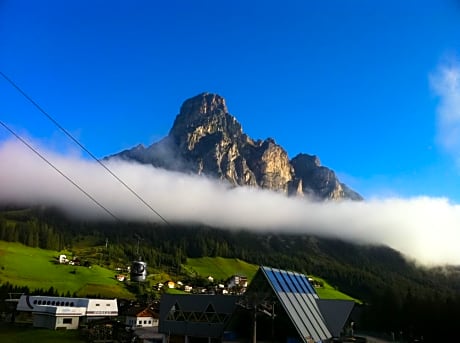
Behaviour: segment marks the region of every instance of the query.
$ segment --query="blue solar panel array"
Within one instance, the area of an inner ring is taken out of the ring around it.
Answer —
[[[320,342],[330,339],[332,336],[327,327],[317,303],[318,296],[305,275],[293,272],[267,267],[261,267],[262,272],[266,277],[276,294],[280,302],[296,328],[299,334],[305,343],[316,342]]]

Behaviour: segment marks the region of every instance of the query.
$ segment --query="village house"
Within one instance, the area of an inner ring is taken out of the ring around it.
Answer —
[[[58,260],[60,264],[64,264],[69,262],[69,260],[68,260],[66,255],[65,254],[61,254],[60,256],[59,254]]]
[[[125,281],[126,277],[125,275],[121,274],[117,274],[116,277],[117,280],[121,282]]]
[[[134,306],[128,310],[125,314],[126,318],[125,319],[125,325],[132,328],[139,327],[153,327],[158,326],[159,322],[159,318],[158,314],[154,312],[151,308],[147,307]]]
[[[246,276],[238,275],[234,275],[229,279],[227,284],[228,288],[232,288],[237,287],[246,288],[248,285],[247,277]]]

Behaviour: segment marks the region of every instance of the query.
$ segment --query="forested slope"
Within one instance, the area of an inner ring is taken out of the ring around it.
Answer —
[[[301,235],[255,233],[243,230],[231,231],[199,226],[164,226],[155,224],[92,222],[70,220],[55,209],[40,209],[4,210],[0,215],[0,240],[20,242],[26,245],[50,249],[56,249],[91,246],[102,247],[108,242],[107,251],[101,263],[110,265],[110,261],[130,261],[140,255],[151,267],[163,269],[178,274],[187,257],[218,256],[241,259],[251,263],[293,270],[322,277],[335,287],[365,302],[363,324],[368,328],[398,332],[404,328],[410,328],[414,335],[421,332],[427,337],[435,333],[434,326],[447,328],[454,318],[460,319],[460,277],[458,268],[421,268],[408,261],[399,253],[387,247],[377,246],[363,246],[342,241]]]

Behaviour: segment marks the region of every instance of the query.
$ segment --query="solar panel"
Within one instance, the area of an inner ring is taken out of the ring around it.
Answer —
[[[275,291],[276,292],[284,292],[286,291],[282,289],[280,284],[275,276],[274,272],[272,272],[272,270],[266,267],[263,267],[265,274],[269,280]]]
[[[314,290],[308,282],[307,278],[303,274],[301,279],[307,282],[312,292],[308,293],[309,292],[301,292],[297,295],[300,296],[302,300],[299,300],[299,302],[304,302],[307,306],[313,322],[316,322],[315,329],[316,327],[320,328],[320,334],[329,332],[328,330],[321,312],[317,303],[318,296]],[[294,279],[298,282],[297,276],[300,276],[301,274],[294,273],[290,273]]]
[[[318,298],[317,294],[305,275],[297,273],[292,273],[303,290],[305,294],[306,293],[314,295],[315,298]]]
[[[306,276],[302,274],[266,267],[260,267],[273,289],[286,312],[291,319],[299,334],[305,342],[313,341],[318,342],[331,338],[332,336],[327,327],[316,302],[318,297],[314,289],[310,284]]]

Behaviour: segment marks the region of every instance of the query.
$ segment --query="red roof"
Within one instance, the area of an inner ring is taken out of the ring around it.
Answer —
[[[135,307],[130,308],[126,313],[126,316],[145,317],[151,317],[158,318],[158,314],[148,307],[147,308],[135,306]]]

